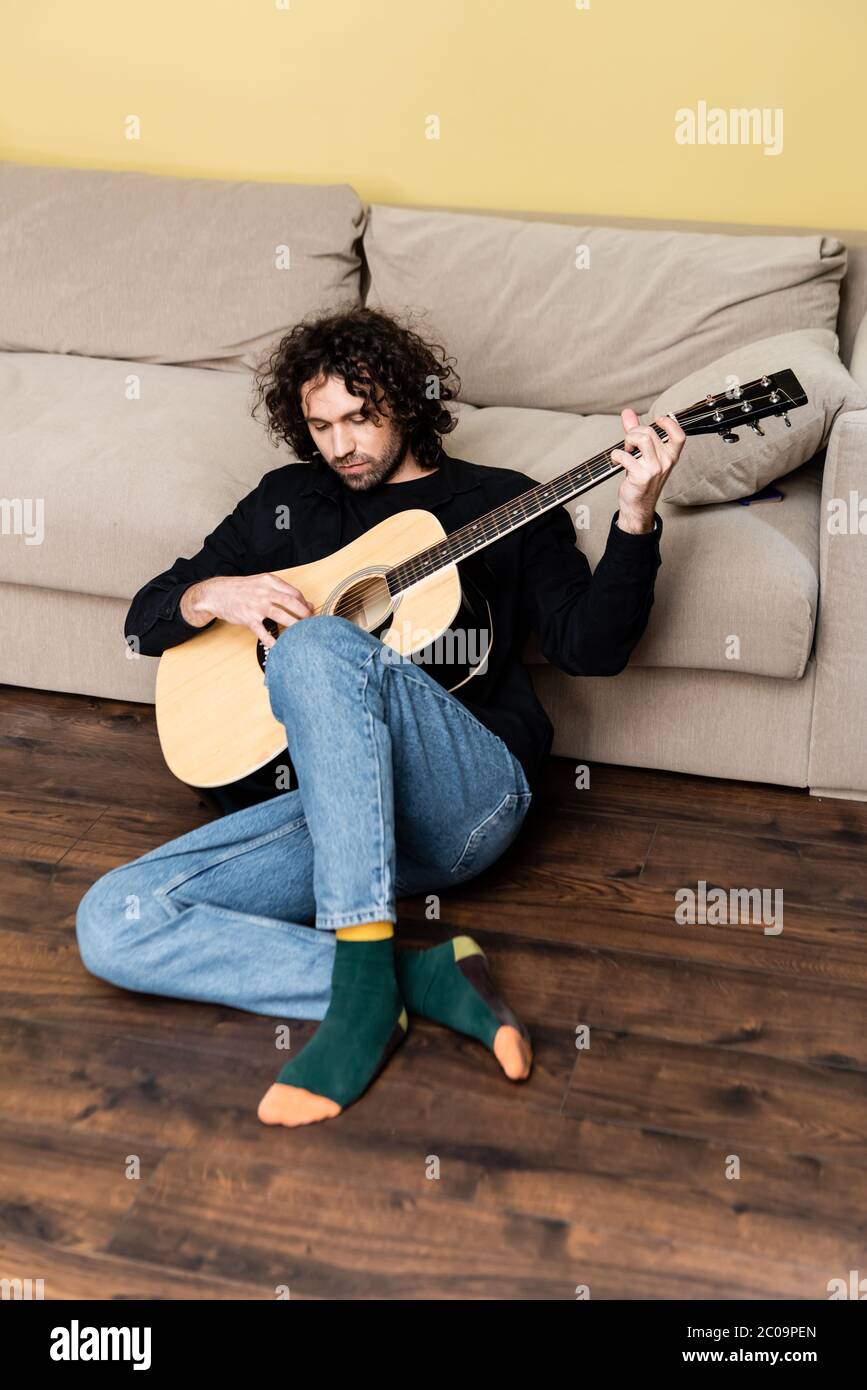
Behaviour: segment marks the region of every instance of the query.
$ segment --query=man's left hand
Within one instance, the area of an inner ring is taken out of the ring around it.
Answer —
[[[669,474],[680,456],[686,437],[676,420],[670,415],[656,417],[655,423],[665,431],[667,437],[664,441],[650,425],[642,426],[634,409],[628,408],[621,411],[625,448],[610,450],[611,462],[622,465],[625,471],[618,498],[619,512],[617,523],[619,529],[637,534],[650,532],[653,528],[656,505]],[[627,453],[628,446],[637,449],[638,453]]]

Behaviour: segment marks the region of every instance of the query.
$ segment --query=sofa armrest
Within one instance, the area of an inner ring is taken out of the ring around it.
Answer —
[[[851,376],[856,380],[863,390],[867,391],[867,313],[865,313],[857,332],[853,347],[851,361],[848,368]]]
[[[867,409],[846,412],[836,419],[827,447],[821,504],[819,549],[820,561],[819,606],[816,628],[816,681],[809,768],[809,785],[812,793],[867,799],[867,740],[863,737],[864,713],[867,702]],[[863,336],[863,350],[867,358],[867,336]],[[867,390],[867,359],[863,384]]]

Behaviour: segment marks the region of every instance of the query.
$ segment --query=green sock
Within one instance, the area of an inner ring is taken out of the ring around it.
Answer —
[[[505,1024],[513,1026],[528,1043],[529,1032],[495,990],[484,952],[471,937],[462,935],[431,949],[421,950],[405,949],[398,952],[396,959],[397,978],[402,996],[410,1012],[433,1020],[475,1038],[491,1050],[499,1028]]]
[[[329,1007],[313,1038],[296,1058],[286,1063],[277,1077],[278,1083],[301,1088],[332,1099],[343,1108],[358,1099],[380,1072],[393,1051],[405,1037],[409,1024],[395,975],[393,939],[347,941],[337,937]]]

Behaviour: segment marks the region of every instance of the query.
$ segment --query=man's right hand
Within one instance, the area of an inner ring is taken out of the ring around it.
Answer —
[[[194,584],[183,593],[180,603],[181,616],[194,627],[203,627],[215,618],[247,627],[260,639],[266,648],[273,646],[276,640],[264,626],[263,619],[269,618],[283,628],[313,614],[314,610],[299,590],[271,573],[250,576],[210,578]]]

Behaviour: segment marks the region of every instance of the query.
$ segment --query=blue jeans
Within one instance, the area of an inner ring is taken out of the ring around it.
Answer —
[[[422,668],[343,617],[324,615],[304,619],[287,628],[270,651],[265,677],[272,709],[286,730],[288,750],[297,774],[298,788],[205,825],[103,875],[82,898],[76,919],[81,957],[88,971],[126,989],[227,1005],[263,1015],[320,1020],[327,1012],[337,927],[396,918],[396,898],[460,884],[490,866],[517,837],[532,798],[522,766],[503,743]]]

